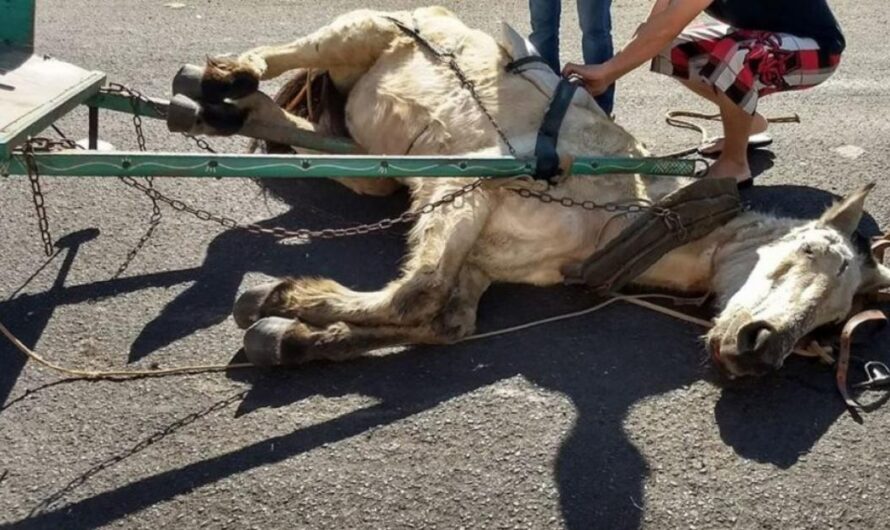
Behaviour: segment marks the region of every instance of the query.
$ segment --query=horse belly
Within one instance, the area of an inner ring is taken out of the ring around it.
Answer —
[[[547,285],[561,282],[564,278],[561,271],[564,265],[585,259],[595,248],[598,229],[602,224],[601,215],[597,213],[538,203],[517,197],[508,197],[492,214],[478,242],[469,256],[470,261],[478,265],[495,281]]]

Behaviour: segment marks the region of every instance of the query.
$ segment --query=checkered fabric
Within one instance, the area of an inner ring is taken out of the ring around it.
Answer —
[[[652,60],[652,71],[684,79],[697,79],[720,90],[746,111],[752,114],[756,111],[758,98],[776,92],[809,88],[822,83],[834,73],[840,61],[840,55],[824,52],[814,39],[798,37],[790,34],[737,29],[720,22],[686,28],[672,44]]]

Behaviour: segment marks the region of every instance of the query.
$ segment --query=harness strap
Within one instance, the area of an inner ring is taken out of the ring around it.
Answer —
[[[532,55],[526,57],[520,58],[512,61],[505,65],[505,69],[508,73],[517,74],[522,67],[531,64],[540,63],[546,65],[548,69],[552,69],[546,60],[539,56]]]
[[[845,325],[842,332],[840,340],[840,353],[837,361],[836,382],[837,387],[845,403],[853,414],[858,410],[864,410],[864,407],[849,394],[847,380],[847,374],[850,361],[853,338],[856,330],[864,324],[883,324],[887,322],[887,318],[884,313],[878,310],[867,310],[853,316]]]
[[[560,80],[537,135],[535,151],[536,163],[534,178],[541,180],[549,180],[560,174],[560,159],[556,149],[560,128],[578,85],[564,78]]]

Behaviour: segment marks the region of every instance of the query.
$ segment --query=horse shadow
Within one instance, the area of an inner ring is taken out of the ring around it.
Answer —
[[[703,380],[718,382],[704,364],[698,328],[632,306],[616,304],[589,316],[486,340],[443,347],[416,347],[404,352],[339,364],[314,363],[295,370],[229,374],[251,384],[233,419],[261,408],[291,406],[309,397],[357,394],[377,398],[372,406],[220,455],[144,478],[6,526],[86,528],[104,525],[151,505],[247,470],[279,462],[329,443],[338,442],[434,408],[458,396],[517,377],[570,400],[577,418],[559,450],[553,471],[567,528],[637,528],[641,523],[644,483],[649,475],[648,464],[622,428],[629,411],[638,402]],[[141,355],[227,317],[244,275],[254,273],[329,276],[355,288],[377,288],[391,277],[405,248],[400,236],[333,241],[308,246],[280,244],[267,236],[229,230],[213,240],[201,267],[187,273],[193,285],[174,299],[140,334],[133,347]],[[784,375],[725,386],[715,408],[715,419],[722,439],[743,457],[788,468],[812,447],[845,410],[831,386],[831,373],[811,362],[793,361]],[[479,330],[485,331],[591,306],[593,296],[582,288],[497,285],[483,297],[479,310]],[[298,199],[350,213],[350,222],[365,222],[396,213],[405,206],[405,197],[380,200],[358,198],[328,182],[286,183]],[[759,207],[791,215],[814,216],[833,200],[830,194],[810,188],[779,186],[748,189],[743,197]],[[308,226],[325,224],[296,206],[263,225]],[[177,318],[177,313],[201,307],[206,317],[190,320]],[[867,218],[862,231],[877,233],[876,223]],[[506,407],[524,407],[519,401]],[[801,402],[809,404],[801,415]]]

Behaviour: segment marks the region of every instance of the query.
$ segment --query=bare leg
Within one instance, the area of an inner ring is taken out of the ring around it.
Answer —
[[[685,86],[698,95],[719,106],[720,100],[718,95],[713,88],[699,81],[687,80],[678,80]],[[755,134],[767,132],[769,124],[767,119],[759,113],[755,113],[752,120],[749,136]],[[724,147],[725,138],[718,138],[704,145],[699,151],[703,154],[715,154],[721,152]]]
[[[746,112],[721,92],[716,91],[704,84],[696,81],[681,81],[684,85],[694,92],[718,105],[723,126],[724,138],[721,153],[708,175],[716,178],[731,177],[740,182],[752,178],[747,158],[748,141],[755,118]],[[756,115],[765,125],[766,121],[761,115]]]

